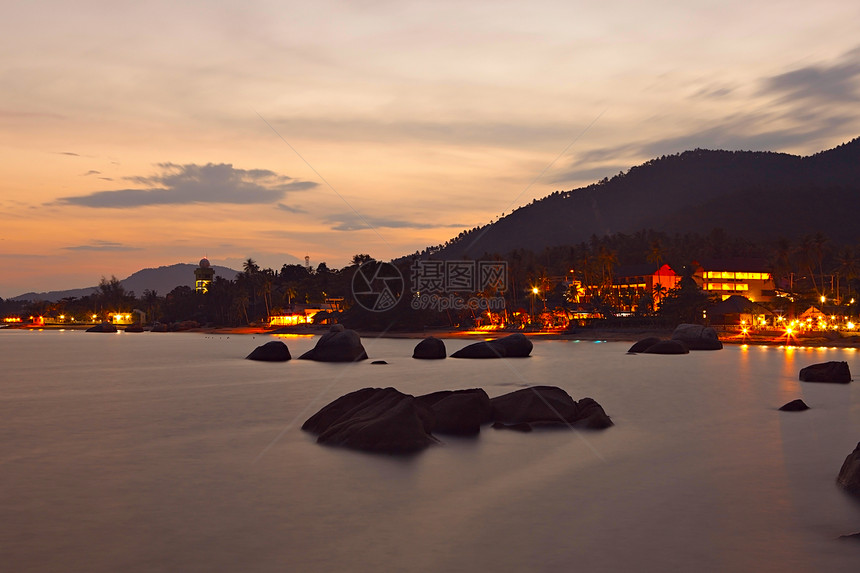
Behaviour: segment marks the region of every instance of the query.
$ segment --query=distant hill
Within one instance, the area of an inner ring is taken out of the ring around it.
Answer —
[[[489,254],[504,254],[519,248],[539,251],[546,247],[584,242],[591,237],[617,233],[631,233],[648,228],[669,233],[707,233],[718,226],[729,235],[754,240],[793,239],[812,232],[821,231],[834,241],[854,244],[860,238],[856,229],[860,215],[860,142],[860,138],[832,149],[805,157],[773,152],[695,150],[651,160],[609,179],[571,191],[558,191],[488,225],[467,231],[443,245],[424,251],[447,259],[467,257],[476,258]]]
[[[178,286],[185,286],[194,287],[194,270],[199,266],[195,264],[179,263],[174,265],[143,269],[120,281],[126,291],[133,291],[138,297],[147,289],[155,291],[160,295],[165,295]],[[55,302],[67,297],[83,297],[98,291],[98,286],[85,288],[37,293],[33,292],[27,293],[11,298],[10,300],[39,300]],[[226,267],[212,265],[216,275],[232,281],[239,272]]]

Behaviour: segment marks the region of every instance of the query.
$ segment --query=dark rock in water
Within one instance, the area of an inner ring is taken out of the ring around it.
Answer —
[[[563,389],[552,386],[535,386],[515,391],[490,399],[493,409],[493,421],[509,425],[523,423],[568,423],[576,418],[577,414],[576,402]]]
[[[521,333],[515,333],[508,336],[500,338],[495,340],[479,342],[471,344],[457,351],[450,356],[453,358],[492,358],[515,357],[528,357],[533,348],[532,342]]]
[[[86,332],[93,332],[114,333],[118,332],[116,326],[108,322],[103,322],[100,324],[87,329]]]
[[[779,408],[780,411],[801,411],[808,410],[809,406],[804,403],[802,399],[796,399],[788,403],[787,403]]]
[[[420,359],[445,359],[447,355],[446,347],[442,340],[434,337],[427,337],[419,342],[414,349],[413,354],[413,358]]]
[[[493,410],[488,396],[482,388],[452,391],[442,391],[416,397],[418,401],[430,407],[436,417],[432,432],[459,435],[475,435],[479,433],[481,425],[489,423],[492,419]]]
[[[522,432],[531,432],[532,428],[530,424],[525,423],[515,424],[506,424],[499,422],[495,422],[492,424],[492,428],[497,429],[505,429]]]
[[[283,341],[271,341],[254,349],[246,358],[250,360],[274,362],[283,362],[291,359],[291,355],[287,346]]]
[[[713,328],[694,324],[680,324],[674,331],[671,337],[672,340],[679,340],[683,342],[689,350],[713,350],[722,349],[723,345],[716,332]]]
[[[351,362],[368,359],[367,355],[359,336],[354,330],[345,329],[342,325],[337,324],[332,326],[330,330],[320,338],[314,348],[301,355],[298,359],[304,359],[327,362]]]
[[[614,425],[610,418],[605,412],[602,406],[590,397],[585,397],[576,402],[577,408],[577,415],[575,419],[571,421],[575,427],[591,429],[604,429]]]
[[[125,332],[136,333],[140,333],[144,332],[142,325],[138,324],[134,324],[127,327],[126,326]]]
[[[659,341],[647,347],[642,353],[671,355],[672,354],[689,354],[689,350],[684,342],[677,340],[659,340]]]
[[[841,468],[837,478],[837,483],[851,493],[856,495],[860,495],[860,442],[854,451],[847,456]]]
[[[639,353],[644,352],[648,348],[661,341],[661,339],[657,337],[647,337],[635,343],[628,351],[628,353]]]
[[[152,324],[151,332],[168,332],[168,328],[166,324],[156,322]]]
[[[857,533],[845,535],[840,536],[838,539],[842,541],[847,541],[856,542],[860,543],[860,532],[857,532]]]
[[[832,361],[804,367],[800,370],[799,377],[800,381],[813,382],[846,383],[851,383],[851,376],[848,364],[844,361]]]
[[[387,361],[383,360],[376,360],[371,362],[372,365],[387,365],[388,363]]]
[[[317,443],[341,446],[366,451],[396,454],[404,454],[416,452],[439,442],[429,434],[434,424],[434,416],[431,408],[411,396],[390,388],[365,388],[340,397],[323,408],[303,424],[302,429],[318,435]]]

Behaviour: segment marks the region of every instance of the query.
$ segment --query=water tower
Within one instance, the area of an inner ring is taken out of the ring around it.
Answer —
[[[214,278],[215,272],[211,267],[209,260],[206,258],[200,259],[199,267],[194,271],[195,277],[195,291],[206,294],[209,290],[209,286]]]

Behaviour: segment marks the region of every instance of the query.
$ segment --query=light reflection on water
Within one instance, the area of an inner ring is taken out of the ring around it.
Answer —
[[[281,570],[310,571],[505,571],[586,569],[592,571],[855,571],[859,548],[833,539],[860,530],[860,506],[835,487],[835,474],[860,437],[860,408],[856,385],[803,384],[796,379],[800,367],[825,360],[847,360],[855,374],[860,368],[854,349],[734,346],[680,356],[625,355],[629,342],[536,341],[531,359],[412,361],[413,340],[364,340],[370,357],[390,364],[249,363],[243,356],[272,337],[158,333],[106,335],[48,332],[0,332],[3,355],[0,406],[0,560],[13,571]],[[493,397],[532,383],[563,386],[575,398],[590,396],[602,403],[617,425],[602,433],[545,430],[524,434],[485,429],[477,439],[442,438],[445,444],[408,459],[377,456],[318,446],[298,428],[307,417],[335,397],[364,386],[393,386],[409,394],[481,386]],[[294,357],[314,346],[315,338],[285,338]],[[782,413],[776,407],[799,397],[813,408],[803,413]],[[447,340],[449,354],[472,341]]]

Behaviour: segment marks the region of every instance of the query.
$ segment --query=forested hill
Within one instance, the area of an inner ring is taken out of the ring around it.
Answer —
[[[859,138],[833,149],[805,157],[769,152],[706,150],[698,149],[651,160],[628,171],[584,188],[555,193],[521,208],[491,224],[464,232],[444,245],[427,249],[423,254],[438,254],[445,258],[478,257],[494,253],[503,254],[519,248],[537,251],[549,246],[580,243],[595,235],[629,233],[648,228],[671,233],[707,233],[714,228],[723,228],[728,235],[757,240],[789,239],[820,231],[836,242],[857,243],[860,214],[860,142]]]

